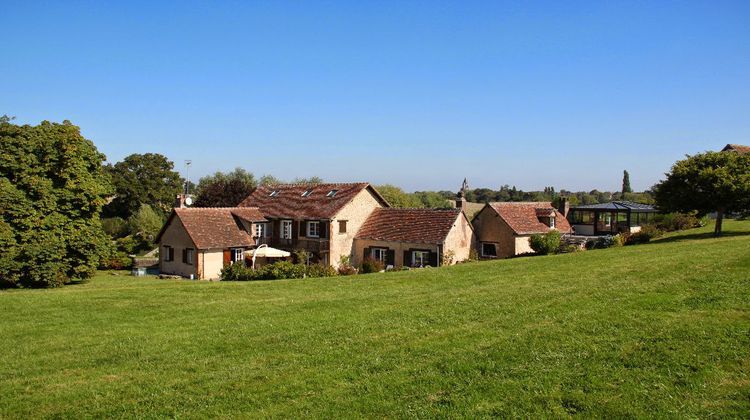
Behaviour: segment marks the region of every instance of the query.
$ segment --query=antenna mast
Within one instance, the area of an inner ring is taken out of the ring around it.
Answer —
[[[185,168],[186,176],[184,188],[184,194],[187,195],[189,194],[189,187],[190,183],[189,176],[189,169],[192,162],[191,160],[185,160]]]

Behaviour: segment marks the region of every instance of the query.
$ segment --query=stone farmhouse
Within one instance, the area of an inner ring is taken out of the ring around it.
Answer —
[[[305,250],[311,254],[311,262],[338,267],[343,256],[356,266],[367,257],[380,260],[386,265],[419,267],[443,265],[446,261],[445,256],[449,257],[449,264],[466,260],[474,244],[474,233],[470,222],[460,210],[416,209],[392,209],[385,199],[369,183],[338,183],[313,185],[289,184],[259,187],[235,208],[178,208],[174,210],[157,238],[160,245],[160,269],[162,273],[205,279],[217,279],[223,265],[244,261],[252,250],[263,245],[285,251]]]

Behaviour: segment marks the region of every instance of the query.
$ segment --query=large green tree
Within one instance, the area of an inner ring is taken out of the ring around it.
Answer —
[[[177,195],[182,191],[182,180],[180,176],[174,169],[174,164],[161,154],[148,153],[128,155],[123,161],[107,167],[115,188],[115,197],[105,208],[106,215],[128,218],[140,208],[142,204],[147,204],[161,214],[166,214],[168,210],[172,208]]]
[[[0,125],[0,251],[0,284],[4,286],[46,287],[63,285],[73,279],[87,278],[93,274],[101,257],[109,252],[109,242],[101,227],[99,215],[107,195],[111,193],[110,185],[103,170],[104,155],[98,152],[94,144],[81,135],[79,128],[66,121],[61,124],[44,122],[36,126],[11,124],[7,118]]]
[[[654,186],[654,195],[658,209],[669,212],[680,212],[697,211],[700,215],[715,211],[717,215],[714,235],[721,235],[723,216],[729,212],[747,211],[750,207],[750,155],[724,152],[708,152],[687,157],[673,165],[665,180]]]
[[[194,205],[197,207],[233,207],[237,205],[251,194],[257,186],[257,182],[253,174],[241,168],[237,168],[228,173],[217,172],[212,175],[205,176],[200,179],[197,187],[197,193]]]
[[[376,189],[391,206],[397,208],[410,208],[423,207],[422,203],[414,196],[405,192],[399,187],[389,184],[379,186],[375,187]]]
[[[627,170],[624,170],[623,173],[622,185],[622,189],[621,191],[623,196],[628,193],[632,193],[633,191],[631,187],[629,174]]]

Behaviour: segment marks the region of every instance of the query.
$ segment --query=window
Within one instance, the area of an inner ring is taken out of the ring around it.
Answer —
[[[235,248],[231,250],[231,263],[234,263],[244,261],[244,249],[242,248]]]
[[[340,220],[339,222],[338,220],[339,232],[340,233],[346,233],[347,229],[347,221],[345,220]]]
[[[387,248],[373,248],[371,251],[371,255],[373,259],[384,262],[385,263],[387,259]]]
[[[265,223],[256,223],[255,226],[255,236],[258,237],[266,237],[268,233],[267,228],[267,224]]]
[[[187,248],[183,250],[183,263],[190,265],[193,265],[194,253],[194,249],[190,248]]]
[[[170,246],[165,246],[164,249],[164,261],[170,262],[174,260],[174,249]]]
[[[283,220],[281,224],[281,238],[284,239],[292,239],[292,221],[290,220]]]
[[[269,195],[270,197],[274,197],[278,196],[279,192],[278,190],[276,190],[272,191]]]
[[[549,220],[549,227],[554,229],[556,225],[555,224],[555,217],[550,217]]]
[[[303,197],[307,197],[311,195],[312,191],[313,190],[308,190],[304,191],[301,195]]]
[[[497,253],[496,244],[492,243],[482,243],[482,249],[481,247],[482,256],[485,257],[496,257]]]
[[[320,235],[320,223],[317,221],[308,221],[307,224],[307,235],[305,236],[312,237],[319,237]]]
[[[412,251],[412,267],[422,267],[426,266],[430,264],[430,255],[429,251]]]
[[[332,189],[334,190],[329,191],[327,195],[326,196],[331,198],[335,196],[336,195],[338,191],[337,189]]]
[[[589,211],[576,210],[571,212],[570,219],[573,224],[593,224],[593,212]]]

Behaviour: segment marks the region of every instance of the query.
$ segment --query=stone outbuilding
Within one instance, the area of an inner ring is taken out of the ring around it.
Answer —
[[[572,229],[564,214],[559,211],[549,202],[494,202],[487,204],[475,217],[472,223],[477,234],[477,246],[481,258],[505,258],[534,252],[530,246],[530,237],[534,234],[543,234],[555,229],[565,234],[571,233]]]
[[[421,209],[381,208],[374,210],[355,237],[352,258],[354,264],[358,265],[365,259],[370,258],[382,261],[385,266],[402,267],[443,266],[449,258],[448,264],[467,260],[475,241],[474,230],[465,213],[458,209]]]
[[[256,225],[267,221],[258,208],[175,208],[155,239],[159,244],[159,267],[161,273],[199,279],[218,279],[224,265],[240,262],[244,263],[246,250],[256,247]]]

